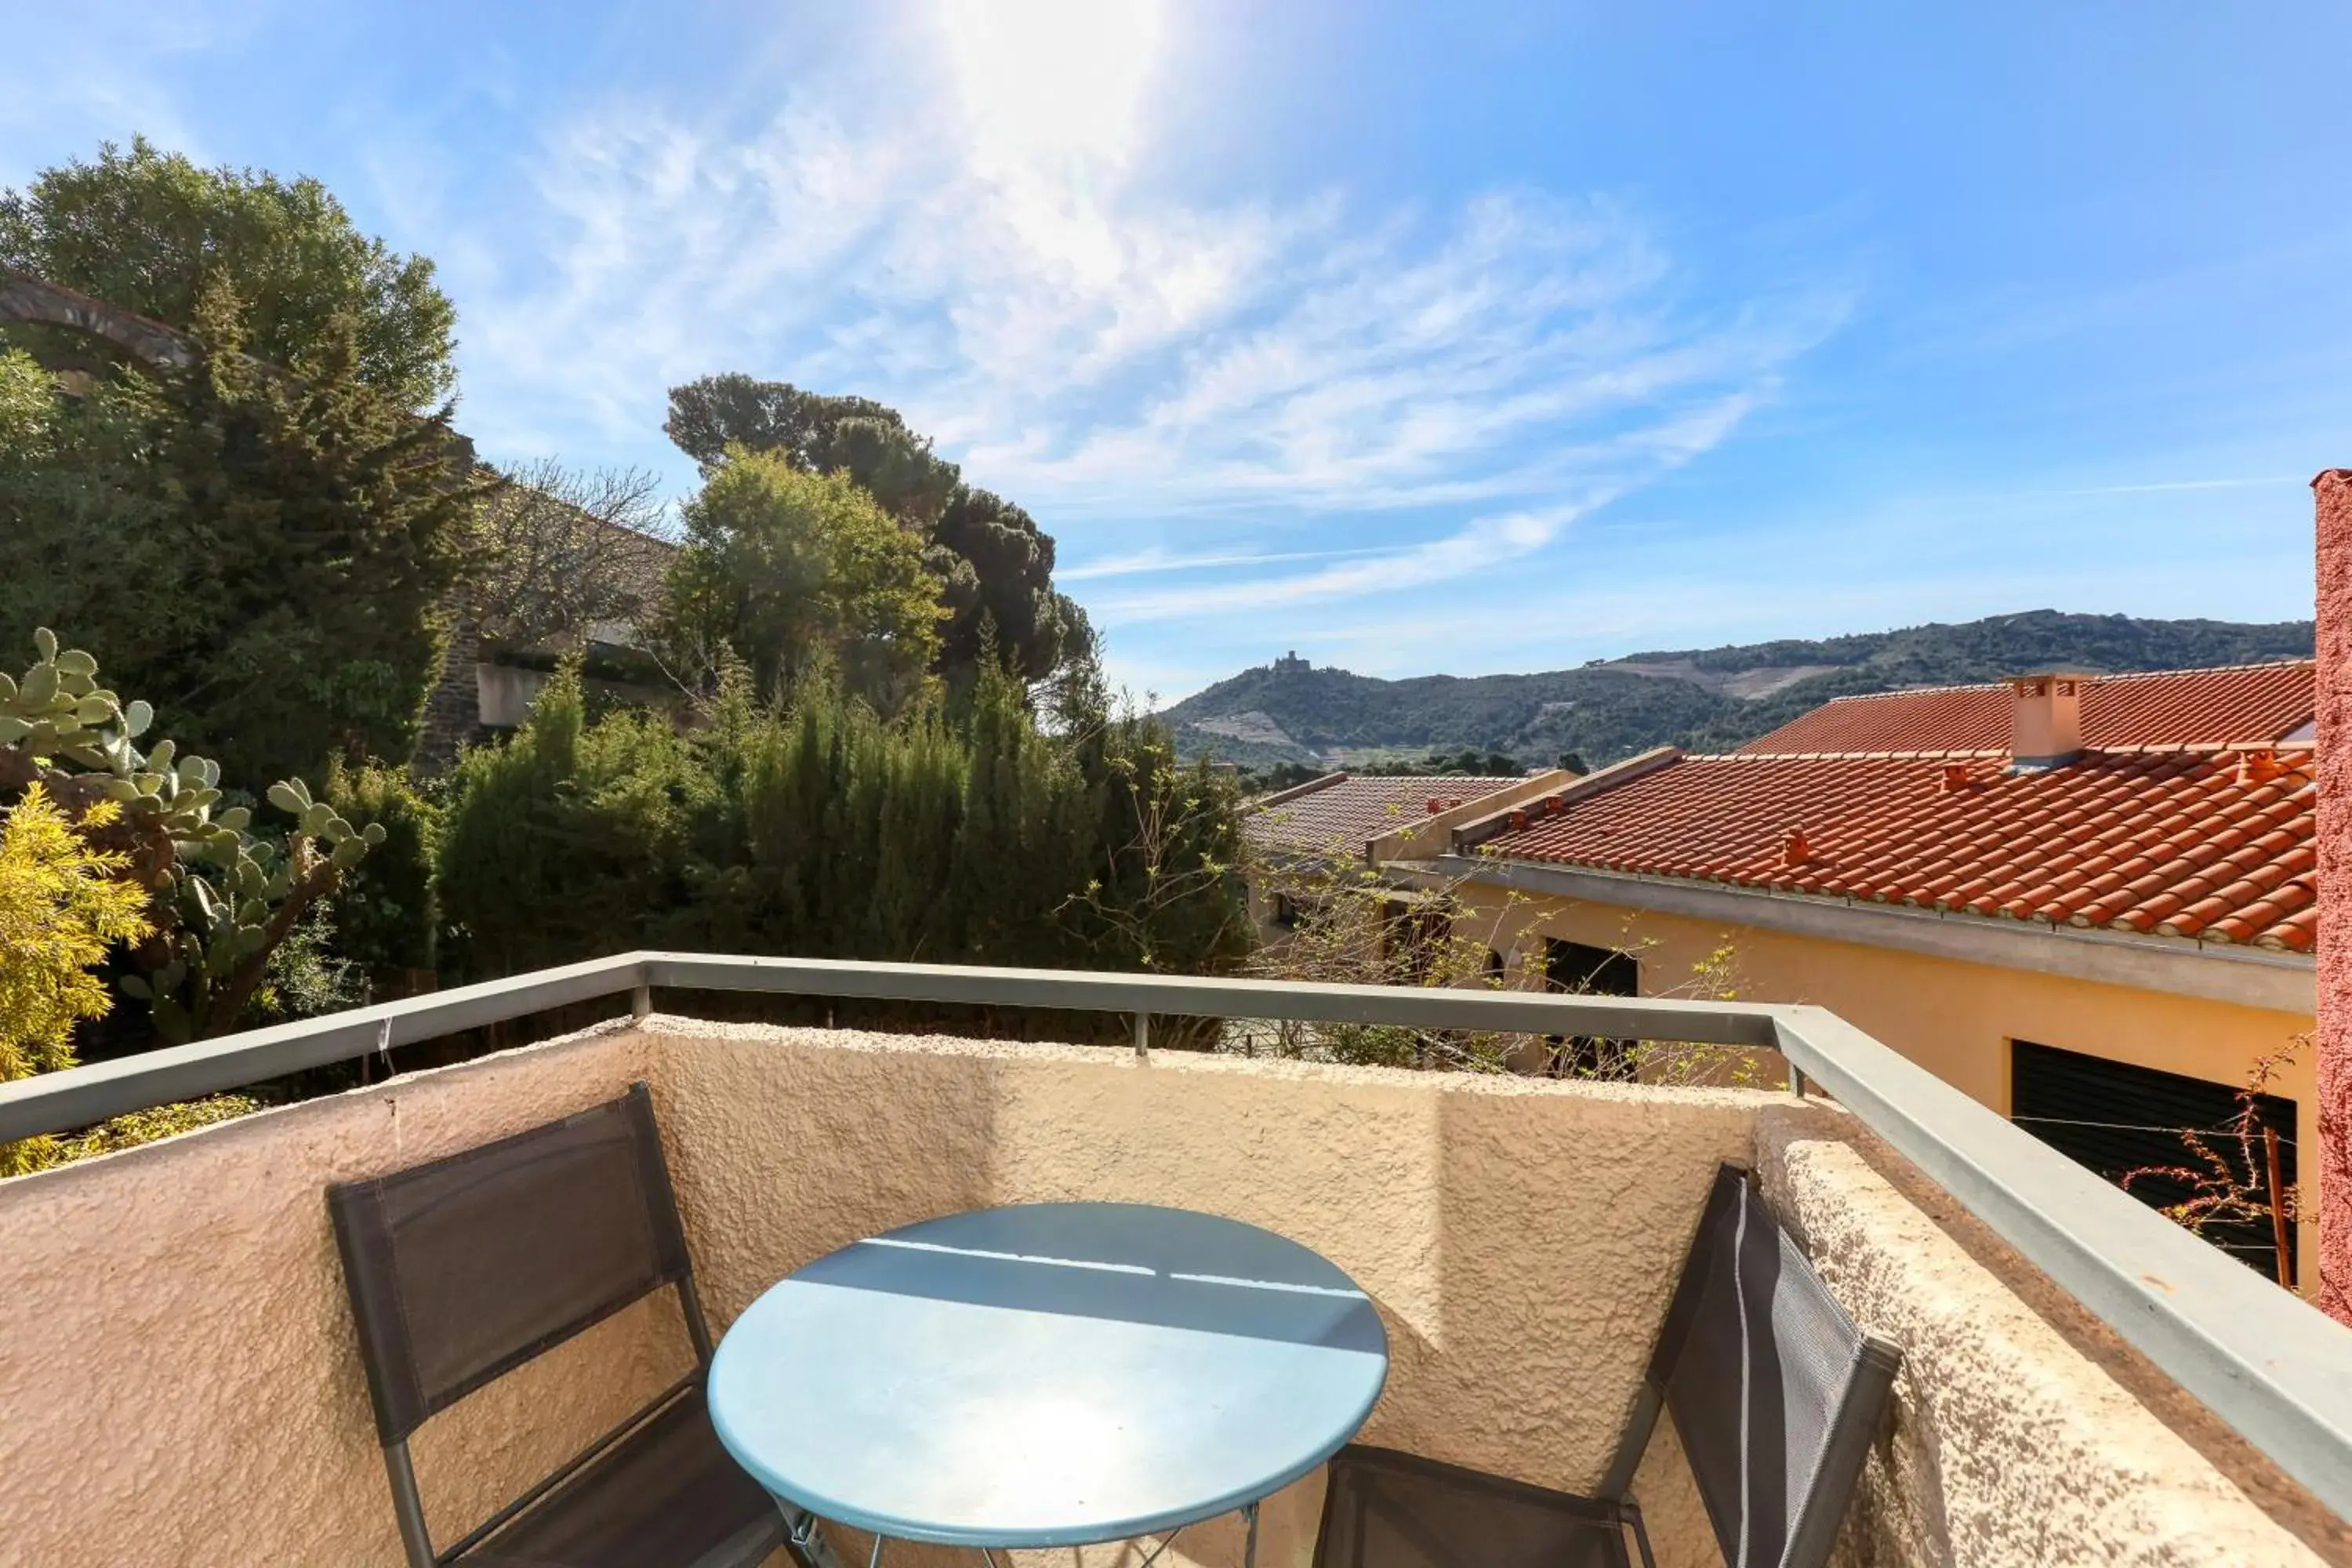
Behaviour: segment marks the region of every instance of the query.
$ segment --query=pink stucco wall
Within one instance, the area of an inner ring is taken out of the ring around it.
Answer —
[[[2322,472],[2313,483],[2316,500],[2318,817],[2319,933],[2318,937],[2316,1051],[2321,1307],[2340,1321],[2352,1324],[2352,468]]]

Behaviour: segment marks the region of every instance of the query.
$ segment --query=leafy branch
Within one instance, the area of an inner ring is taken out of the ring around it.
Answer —
[[[2118,1177],[2118,1184],[2129,1192],[2137,1182],[2168,1180],[2188,1185],[2190,1195],[2158,1211],[2200,1237],[2215,1226],[2250,1223],[2269,1226],[2273,1238],[2277,1280],[2284,1288],[2294,1288],[2290,1247],[2291,1227],[2300,1218],[2299,1189],[2281,1180],[2280,1135],[2263,1117],[2261,1102],[2274,1079],[2293,1062],[2311,1037],[2299,1034],[2277,1050],[2257,1058],[2237,1096],[2238,1110],[2216,1131],[2180,1129],[2178,1133],[2193,1163],[2135,1168]],[[2234,1149],[2234,1162],[2223,1149]]]

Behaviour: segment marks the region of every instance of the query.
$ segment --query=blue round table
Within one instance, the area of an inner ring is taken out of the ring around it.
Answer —
[[[709,1409],[719,1440],[745,1468],[787,1505],[885,1537],[977,1547],[1049,1547],[1127,1540],[1245,1509],[1311,1472],[1353,1436],[1371,1410],[1387,1376],[1387,1336],[1369,1299],[1344,1272],[1308,1248],[1257,1227],[1202,1214],[1149,1205],[1066,1203],[997,1207],[934,1219],[869,1238],[818,1259],[772,1287],[726,1332],[709,1373]]]

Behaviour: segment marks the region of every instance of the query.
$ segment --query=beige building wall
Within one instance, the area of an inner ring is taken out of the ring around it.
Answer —
[[[402,1559],[324,1198],[327,1184],[399,1170],[551,1120],[650,1081],[712,1327],[721,1331],[766,1285],[827,1251],[890,1226],[975,1206],[1065,1197],[1156,1202],[1225,1214],[1305,1241],[1349,1271],[1375,1299],[1391,1340],[1392,1373],[1366,1438],[1554,1486],[1591,1489],[1603,1472],[1717,1163],[1749,1157],[1761,1095],[1414,1074],[1127,1050],[879,1037],[654,1019],[268,1112],[143,1148],[0,1184],[0,1247],[8,1282],[0,1378],[0,1563],[55,1568],[300,1563],[396,1568]],[[414,1447],[437,1541],[446,1542],[671,1382],[691,1357],[667,1295],[652,1298],[426,1424]],[[1644,1479],[1666,1564],[1700,1563],[1704,1524],[1666,1442],[1655,1446]],[[1319,1505],[1319,1479],[1270,1506],[1261,1563],[1307,1568]],[[1238,1563],[1239,1535],[1227,1524],[1186,1533],[1195,1562]],[[1072,1568],[1063,1552],[1020,1554],[1034,1568]]]
[[[609,1030],[273,1111],[0,1185],[0,1563],[25,1568],[173,1568],[232,1564],[399,1568],[403,1556],[324,1195],[327,1184],[387,1173],[539,1125],[622,1094],[647,1068],[642,1037]],[[413,1447],[436,1538],[445,1545],[667,1386],[692,1363],[681,1320],[667,1302],[648,1299],[428,1423]]]
[[[790,1269],[873,1231],[978,1205],[1083,1197],[1182,1205],[1266,1226],[1324,1252],[1371,1294],[1390,1336],[1393,1371],[1364,1438],[1547,1485],[1590,1490],[1616,1443],[1717,1162],[1754,1159],[1850,1310],[1904,1347],[1895,1415],[1868,1479],[1854,1562],[1991,1568],[2023,1561],[2255,1568],[2315,1561],[2203,1458],[2033,1316],[2001,1282],[1954,1255],[1934,1220],[1845,1155],[1846,1118],[1773,1094],[1406,1072],[1165,1053],[792,1030],[654,1018],[268,1112],[82,1164],[0,1183],[0,1247],[10,1291],[0,1340],[0,1561],[55,1568],[298,1563],[397,1568],[401,1557],[322,1194],[326,1183],[407,1168],[651,1083],[694,1256],[716,1329]],[[444,1541],[667,1384],[687,1353],[674,1309],[656,1296],[434,1419],[416,1441],[423,1484]],[[1665,1568],[1718,1563],[1669,1427],[1662,1427],[1636,1483]],[[1307,1568],[1320,1485],[1310,1479],[1270,1505],[1261,1563]],[[1241,1536],[1231,1521],[1187,1533],[1171,1563],[1237,1564]],[[1131,1550],[1019,1554],[1024,1568],[1132,1568]],[[2043,1533],[2039,1510],[2074,1496],[2110,1500],[2068,1512],[2063,1537]],[[893,1548],[888,1563],[969,1561]]]
[[[1990,1108],[2010,1114],[2011,1044],[2021,1040],[2240,1087],[2260,1058],[2281,1051],[2313,1028],[2312,1015],[2253,1007],[1754,927],[1464,883],[1458,889],[1477,931],[1506,954],[1517,983],[1537,984],[1542,973],[1542,938],[1556,938],[1626,951],[1639,957],[1643,995],[1695,995],[1696,976],[1725,953],[1740,1000],[1817,1005],[1828,1008]],[[2296,1101],[2298,1148],[2317,1149],[2315,1063],[2307,1044],[2273,1080],[2269,1091]],[[2315,1282],[2316,1220],[2305,1217],[2298,1239],[2305,1289]],[[2305,1159],[2299,1169],[2307,1195],[2317,1173],[2317,1162]],[[2302,1213],[2315,1216],[2317,1205],[2306,1195]]]
[[[646,1027],[679,1039],[653,1081],[714,1324],[729,1322],[769,1283],[807,1260],[882,1229],[981,1205],[1085,1198],[1188,1206],[1261,1225],[1315,1248],[1351,1275],[1375,1300],[1391,1340],[1391,1373],[1363,1439],[1569,1490],[1598,1484],[1626,1417],[1707,1186],[1721,1160],[1749,1158],[1756,1113],[1778,1096],[1399,1072],[1168,1052],[1139,1065],[1129,1052],[1071,1047],[1016,1047],[655,1018]],[[1653,1478],[1662,1563],[1705,1563],[1696,1495]],[[1314,1539],[1314,1488],[1277,1510],[1266,1568],[1307,1568]],[[1653,1450],[1652,1478],[1674,1460],[1664,1444]]]

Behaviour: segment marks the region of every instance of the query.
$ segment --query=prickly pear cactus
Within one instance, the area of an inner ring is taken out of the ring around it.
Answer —
[[[60,649],[54,633],[43,627],[34,635],[38,660],[20,678],[0,673],[0,784],[52,783],[65,798],[103,796],[121,803],[123,828],[146,850],[133,860],[155,894],[159,937],[142,953],[153,966],[120,983],[126,994],[151,1003],[159,1033],[180,1041],[229,1027],[259,979],[269,952],[283,941],[306,906],[332,889],[385,835],[378,824],[356,829],[294,778],[269,786],[267,799],[295,820],[282,847],[250,832],[251,812],[241,806],[215,811],[222,798],[217,764],[200,756],[181,756],[168,738],[142,752],[137,743],[153,723],[152,710],[145,701],[123,702],[99,683],[96,658],[80,649]]]

